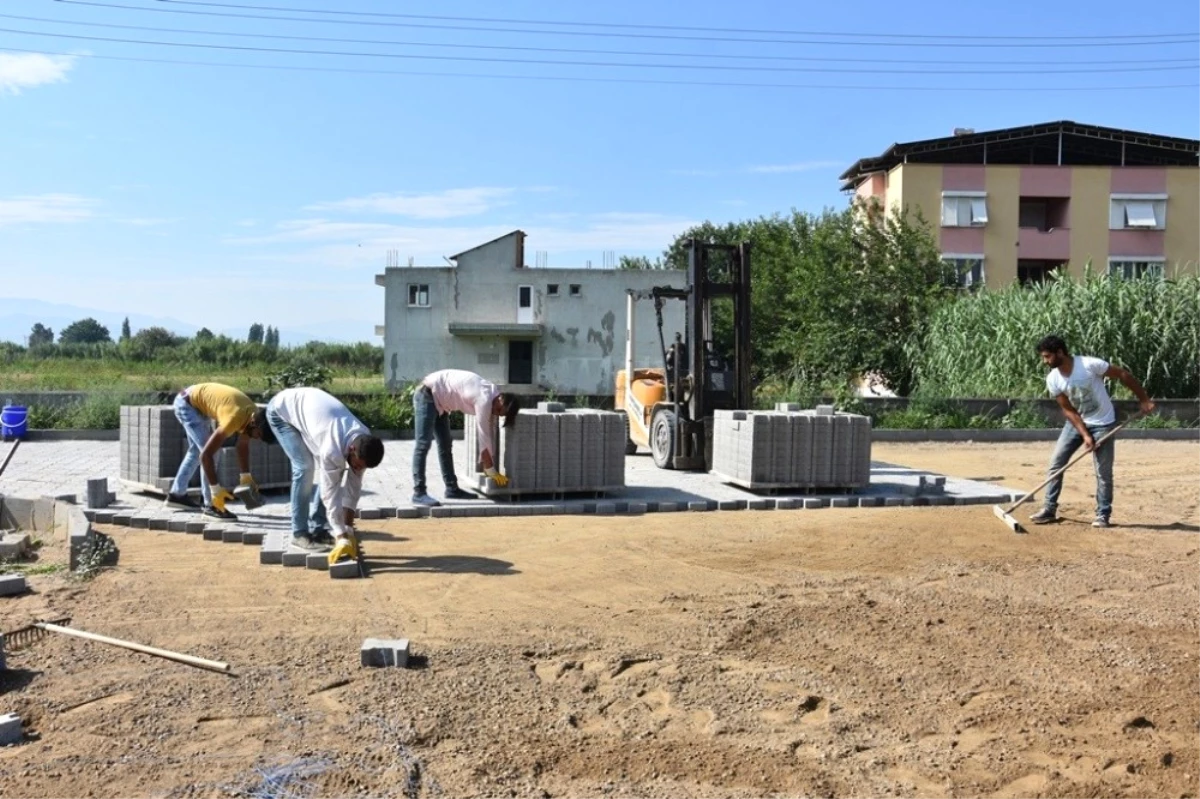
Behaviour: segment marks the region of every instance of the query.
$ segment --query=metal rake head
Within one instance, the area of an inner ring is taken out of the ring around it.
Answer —
[[[47,623],[63,626],[68,625],[72,619],[68,617],[54,619],[49,619],[34,623],[6,633],[0,634],[0,643],[6,652],[15,652],[26,648],[50,634],[38,624]]]

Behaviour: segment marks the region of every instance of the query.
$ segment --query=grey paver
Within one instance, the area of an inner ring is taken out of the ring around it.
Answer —
[[[23,593],[27,590],[27,585],[25,576],[20,574],[4,574],[0,576],[0,596],[11,596]]]
[[[361,646],[360,660],[363,667],[406,667],[409,656],[410,643],[408,639],[387,639],[367,638]]]
[[[328,567],[329,575],[331,579],[356,579],[360,577],[357,562],[352,559],[347,561],[341,561]]]
[[[220,527],[211,527],[205,526],[203,533],[203,539],[207,541],[223,541],[224,537],[224,528]]]
[[[21,718],[15,713],[0,714],[0,746],[5,746],[20,743],[23,737]]]

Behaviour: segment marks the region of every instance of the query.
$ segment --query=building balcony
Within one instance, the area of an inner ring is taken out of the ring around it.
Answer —
[[[449,322],[447,331],[453,336],[484,337],[495,336],[537,338],[542,336],[544,332],[544,325],[536,323],[473,322]]]
[[[1034,227],[1020,227],[1019,231],[1018,248],[1018,258],[1023,259],[1058,261],[1067,261],[1070,256],[1070,229],[1061,227],[1044,230]]]

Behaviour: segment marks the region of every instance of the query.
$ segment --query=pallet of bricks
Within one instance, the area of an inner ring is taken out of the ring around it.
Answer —
[[[186,435],[172,408],[172,406],[121,406],[120,411],[120,479],[128,488],[166,495],[188,448]],[[250,443],[250,471],[261,489],[283,488],[291,485],[291,466],[287,456],[277,444],[268,445],[253,438]],[[238,486],[240,470],[233,443],[235,439],[230,438],[217,454],[216,463],[219,481],[225,487]],[[200,472],[198,468],[189,486],[197,489],[200,484]]]
[[[599,495],[625,488],[625,452],[626,432],[624,414],[590,409],[566,409],[560,402],[540,402],[536,409],[522,409],[512,427],[498,425],[492,432],[498,448],[497,470],[510,480],[506,488],[499,488],[480,471],[479,464],[480,448],[473,418],[466,419],[463,447],[459,448],[458,472],[468,476],[467,482],[489,497],[515,499],[534,496],[580,494]]]
[[[834,412],[832,406],[820,406],[813,410],[800,410],[798,405],[780,402],[774,411],[716,411],[714,417],[713,454],[712,472],[727,482],[754,491],[797,490],[829,490],[844,491],[865,488],[870,482],[871,422],[868,416]]]

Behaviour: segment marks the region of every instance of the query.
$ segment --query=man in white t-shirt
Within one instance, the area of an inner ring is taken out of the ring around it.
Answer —
[[[413,504],[428,507],[439,506],[439,502],[427,494],[425,471],[428,453],[435,441],[447,499],[475,498],[475,494],[464,491],[458,486],[452,457],[449,413],[455,410],[474,417],[484,473],[502,488],[508,481],[496,468],[497,451],[493,437],[493,424],[496,417],[504,416],[506,428],[514,424],[521,404],[516,395],[500,391],[493,383],[470,371],[449,369],[431,373],[424,378],[413,395],[415,439],[413,462]]]
[[[1110,432],[1116,423],[1116,413],[1104,383],[1105,378],[1120,380],[1138,398],[1142,413],[1150,413],[1156,406],[1139,382],[1127,371],[1096,357],[1070,355],[1064,340],[1057,336],[1046,336],[1036,346],[1045,366],[1051,368],[1046,380],[1047,390],[1057,401],[1067,419],[1059,438],[1048,469],[1048,475],[1062,469],[1081,445],[1093,453],[1096,481],[1096,515],[1092,527],[1109,528],[1113,495],[1114,440],[1110,439],[1097,449],[1095,442]],[[1057,506],[1063,483],[1061,476],[1047,484],[1042,508],[1029,518],[1033,524],[1045,524],[1057,520]]]

